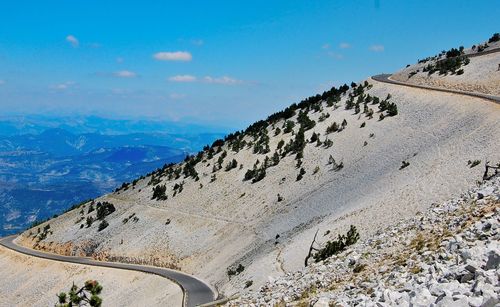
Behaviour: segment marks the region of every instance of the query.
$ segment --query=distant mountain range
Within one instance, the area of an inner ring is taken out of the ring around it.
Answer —
[[[132,133],[127,133],[127,121],[99,120],[94,117],[79,122],[95,122],[90,127],[83,123],[79,128],[75,124],[71,131],[57,126],[43,130],[43,125],[36,121],[22,124],[15,120],[0,120],[0,236],[22,230],[35,220],[48,218],[74,204],[109,192],[125,181],[129,181],[162,166],[166,163],[181,161],[186,155],[201,149],[203,145],[223,136],[225,132],[204,132],[198,127],[194,127],[191,133],[162,133],[155,129],[148,133],[144,131],[149,127],[155,126],[160,129],[161,124],[144,122],[142,128],[137,123],[137,129],[131,129]],[[108,126],[108,131],[113,130],[113,134],[104,134],[93,131],[98,127]],[[183,132],[181,128],[177,127],[171,131]]]

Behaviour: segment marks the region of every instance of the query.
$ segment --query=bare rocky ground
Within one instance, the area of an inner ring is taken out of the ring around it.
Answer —
[[[287,144],[298,133],[297,114],[291,118],[296,124],[292,133],[283,133],[283,120],[266,126],[270,152],[266,154],[253,153],[251,146],[235,152],[226,144],[211,158],[205,157],[196,167],[199,181],[183,176],[173,180],[162,177],[159,184],[166,184],[168,200],[152,200],[151,176],[147,176],[126,190],[103,196],[95,201],[110,201],[117,209],[105,219],[110,225],[98,232],[99,221],[89,227],[85,225],[86,218],[95,216],[95,211],[90,213],[88,204],[25,232],[17,242],[26,246],[67,255],[84,255],[98,259],[150,264],[177,268],[200,277],[214,285],[226,296],[248,290],[256,290],[270,279],[301,269],[312,237],[317,229],[324,233],[329,230],[330,234],[321,238],[324,243],[337,233],[346,231],[351,224],[356,225],[363,239],[369,238],[381,229],[426,210],[432,203],[441,202],[467,189],[481,177],[485,161],[500,162],[500,106],[482,99],[410,88],[368,80],[372,87],[364,93],[383,99],[391,94],[390,101],[398,105],[398,115],[379,120],[379,112],[372,118],[345,109],[346,95],[335,108],[323,101],[317,110],[308,110],[308,116],[317,124],[305,133],[305,139],[309,141],[315,132],[321,141],[332,140],[332,147],[317,146],[315,142],[307,142],[301,167],[306,171],[301,181],[296,180],[299,170],[294,154],[283,157],[278,164],[267,169],[265,178],[255,183],[243,180],[245,174],[257,161],[261,163],[275,152],[281,139]],[[339,124],[345,119],[348,125],[340,132],[326,134],[326,128],[334,122]],[[328,163],[330,155],[345,166],[336,172]],[[242,264],[244,271],[229,279],[226,271]],[[213,172],[213,167],[225,150],[227,154],[220,170]],[[40,241],[36,230],[51,224],[46,237]],[[237,162],[237,168],[225,171],[225,167],[234,158]],[[479,165],[472,168],[466,163],[470,160],[480,160]],[[183,184],[182,192],[174,192],[174,186]],[[401,170],[402,161],[411,163]],[[493,72],[484,70],[485,79]],[[246,136],[245,141],[254,141],[252,137]],[[491,77],[500,80],[496,73]],[[245,288],[251,280],[252,286]]]
[[[247,293],[240,298],[226,305],[231,306],[432,306],[498,306],[500,301],[500,177],[497,177],[463,193],[460,197],[431,206],[427,211],[378,232],[374,236],[353,245],[345,251],[326,260],[316,263],[301,271],[294,272],[267,283],[257,291]]]
[[[98,280],[103,287],[102,297],[104,306],[182,306],[182,291],[177,285],[166,279],[158,276],[136,272],[63,263],[31,257],[0,247],[0,274],[2,282],[0,289],[0,306],[10,307],[15,306],[53,306],[57,301],[57,294],[61,292],[68,292],[74,281],[75,285],[83,285],[86,280]]]

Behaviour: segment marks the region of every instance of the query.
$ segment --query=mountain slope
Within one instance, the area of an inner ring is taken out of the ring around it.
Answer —
[[[256,288],[270,277],[301,268],[315,232],[319,230],[321,243],[347,230],[350,224],[356,225],[363,237],[368,237],[383,226],[413,216],[435,202],[440,202],[464,190],[481,178],[484,161],[500,161],[500,106],[481,99],[404,87],[367,80],[349,89],[345,87],[317,96],[252,126],[243,133],[229,136],[225,142],[215,142],[210,148],[178,165],[167,166],[115,193],[103,196],[94,203],[72,211],[24,233],[19,242],[28,246],[70,255],[86,255],[101,259],[146,263],[176,267],[199,276],[215,284],[227,295],[244,288],[247,281],[253,280],[252,288]],[[108,226],[99,232],[100,219],[87,228],[86,218],[96,218],[95,212],[88,209],[104,201],[112,203],[116,210],[103,218]],[[388,111],[378,112],[379,105],[386,102],[397,104],[397,115],[389,116]],[[327,128],[336,123],[341,128],[345,119],[346,125],[341,131],[326,133]],[[243,271],[228,279],[227,269],[235,270],[241,263]],[[481,160],[480,166],[470,167],[468,160]],[[287,121],[295,122],[292,132],[286,132]],[[153,188],[158,189],[157,199],[152,199]],[[376,105],[367,96],[380,98]],[[160,192],[164,184],[167,200]],[[374,110],[373,118],[369,118],[370,109]],[[300,141],[303,131],[305,142]],[[380,120],[381,112],[386,118]],[[359,113],[355,106],[359,102]],[[49,224],[49,230],[42,231]]]

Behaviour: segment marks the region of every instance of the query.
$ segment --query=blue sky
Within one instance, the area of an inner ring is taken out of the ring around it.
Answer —
[[[217,124],[239,128],[301,99],[345,82],[358,81],[376,73],[391,72],[417,60],[460,45],[468,46],[485,40],[500,29],[498,21],[499,1],[389,1],[385,0],[355,1],[58,1],[3,1],[0,8],[0,114],[93,114],[107,117],[132,118],[156,117],[166,120]]]

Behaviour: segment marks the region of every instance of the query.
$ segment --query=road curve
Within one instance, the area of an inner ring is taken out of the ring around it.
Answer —
[[[500,97],[498,96],[491,95],[478,93],[468,92],[456,90],[440,88],[413,84],[403,82],[394,80],[390,78],[393,74],[381,74],[370,77],[374,80],[380,82],[399,85],[404,86],[423,89],[450,93],[464,95],[479,98],[486,99],[494,102],[500,105]]]
[[[0,245],[20,253],[35,257],[64,262],[103,267],[129,270],[153,274],[166,278],[174,282],[180,286],[183,292],[183,305],[187,307],[192,307],[211,302],[216,299],[217,295],[215,291],[206,283],[190,275],[174,270],[164,268],[149,266],[111,262],[107,262],[97,261],[90,258],[82,257],[65,256],[43,252],[20,246],[13,242],[17,236],[13,235],[0,239]]]

